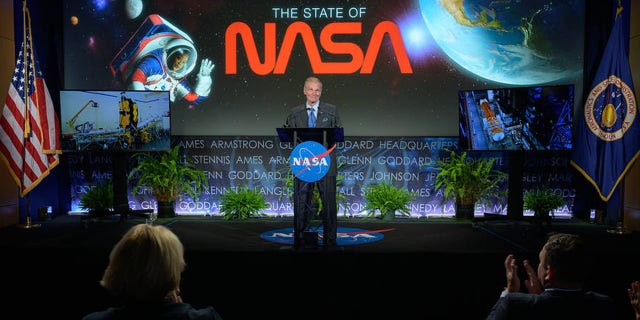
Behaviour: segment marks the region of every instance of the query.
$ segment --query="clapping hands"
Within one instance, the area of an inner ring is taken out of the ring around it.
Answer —
[[[514,255],[510,253],[507,257],[505,261],[506,279],[507,283],[506,290],[509,292],[519,292],[521,285],[520,279],[518,275],[518,269],[517,262]],[[528,260],[524,260],[523,263],[528,279],[524,280],[525,287],[526,287],[529,293],[533,293],[538,294],[543,292],[542,285],[537,277],[536,272],[533,268]]]

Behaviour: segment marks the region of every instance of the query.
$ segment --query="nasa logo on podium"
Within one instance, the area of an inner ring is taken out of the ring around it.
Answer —
[[[308,141],[299,144],[292,150],[289,160],[290,168],[295,177],[306,182],[314,182],[323,178],[328,172],[330,168],[331,160],[329,156],[330,152],[320,143],[312,141]]]

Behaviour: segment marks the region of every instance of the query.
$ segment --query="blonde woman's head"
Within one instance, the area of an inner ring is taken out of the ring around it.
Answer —
[[[183,245],[175,234],[165,226],[154,226],[146,224],[139,224],[132,227],[113,248],[110,255],[110,261],[99,284],[115,295],[120,297],[127,301],[162,301],[171,291],[179,289],[181,274],[185,268],[184,253]]]

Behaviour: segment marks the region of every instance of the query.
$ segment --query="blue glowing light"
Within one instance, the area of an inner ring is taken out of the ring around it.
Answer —
[[[97,10],[100,11],[104,9],[107,5],[107,0],[94,0],[93,3]]]
[[[421,60],[431,56],[435,48],[437,48],[436,44],[429,32],[424,20],[419,13],[412,13],[398,19],[397,23],[401,31],[402,36],[407,52],[412,60],[417,59]]]

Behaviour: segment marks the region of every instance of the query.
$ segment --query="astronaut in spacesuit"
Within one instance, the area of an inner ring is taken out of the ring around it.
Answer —
[[[196,65],[197,59],[197,53],[191,42],[184,39],[175,38],[169,41],[162,47],[149,52],[139,60],[130,77],[129,89],[138,90],[169,91],[171,102],[173,102],[184,99],[190,103],[197,104],[210,95],[213,80],[211,76],[214,65],[212,61],[206,58],[202,60],[196,79],[196,85],[192,91],[186,80],[188,75],[192,72]]]

